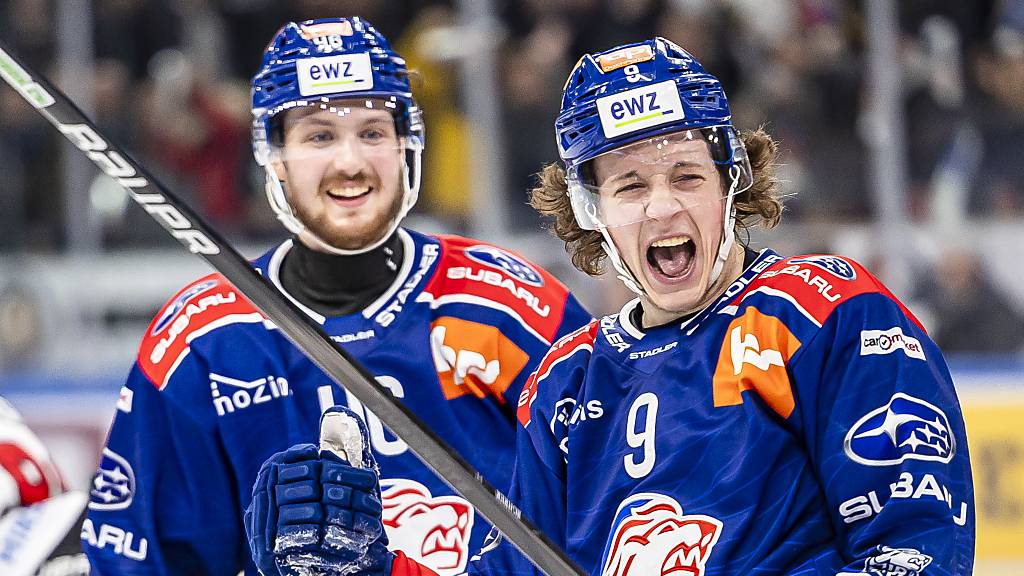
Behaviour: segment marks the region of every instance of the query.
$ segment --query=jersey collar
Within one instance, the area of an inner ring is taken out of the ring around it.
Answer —
[[[404,256],[402,260],[401,268],[393,281],[384,292],[361,312],[364,318],[370,319],[400,288],[406,281],[412,268],[413,262],[418,259],[415,253],[415,244],[411,236],[406,230],[399,228],[396,232],[403,246]],[[288,239],[275,249],[270,258],[266,272],[268,278],[276,288],[301,310],[318,323],[322,324],[326,323],[326,317],[314,311],[300,302],[285,289],[280,279],[280,270],[285,257],[293,246],[293,239]]]

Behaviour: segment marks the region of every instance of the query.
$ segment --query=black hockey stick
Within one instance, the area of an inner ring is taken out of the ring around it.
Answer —
[[[379,384],[369,372],[324,333],[321,328],[254,270],[250,263],[204,222],[180,199],[155,179],[126,153],[103,137],[97,128],[64,94],[18,59],[4,43],[0,41],[0,76],[104,172],[120,184],[154,219],[193,253],[202,257],[286,334],[292,342],[328,375],[348,390],[409,446],[422,461],[466,499],[540,569],[550,576],[583,575],[583,571],[556,545],[541,532],[511,503],[415,415]]]

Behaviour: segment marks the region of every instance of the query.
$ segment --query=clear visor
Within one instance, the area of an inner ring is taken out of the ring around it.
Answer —
[[[396,103],[374,99],[327,101],[302,101],[292,102],[272,116],[268,133],[256,135],[264,139],[267,160],[294,163],[332,162],[340,166],[386,156],[392,157],[415,146],[411,139],[398,134],[394,117]]]
[[[592,230],[628,225],[654,218],[665,217],[674,211],[689,210],[708,205],[724,205],[727,198],[745,191],[753,184],[752,171],[744,146],[730,126],[718,126],[676,132],[635,142],[600,155],[571,169],[567,177],[569,195],[576,219],[581,228]]]

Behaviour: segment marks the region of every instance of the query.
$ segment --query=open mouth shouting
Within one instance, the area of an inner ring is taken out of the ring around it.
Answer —
[[[693,239],[687,234],[675,234],[670,236],[665,236],[655,240],[649,244],[646,250],[646,260],[651,278],[659,282],[667,284],[677,284],[685,281],[691,277],[696,269],[696,259],[697,247]]]

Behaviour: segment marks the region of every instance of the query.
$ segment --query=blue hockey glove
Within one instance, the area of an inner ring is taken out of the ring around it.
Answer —
[[[252,500],[245,514],[244,523],[255,563],[265,576],[295,576],[311,574],[389,574],[393,556],[387,549],[387,540],[381,519],[381,497],[375,461],[369,447],[367,430],[363,421],[348,408],[337,406],[328,410],[321,419],[321,445],[301,444],[274,455],[263,464],[254,483]]]

